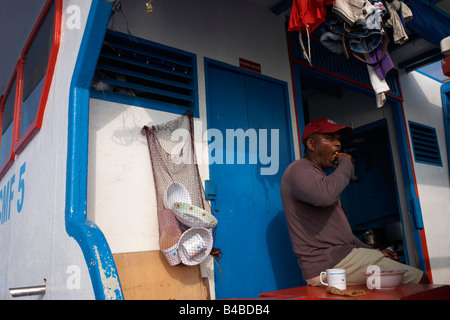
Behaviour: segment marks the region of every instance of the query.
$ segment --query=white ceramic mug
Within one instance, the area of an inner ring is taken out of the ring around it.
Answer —
[[[337,288],[337,289],[346,290],[346,276],[345,269],[327,269],[327,270],[320,273],[320,281],[323,285],[330,286]],[[327,283],[325,283],[322,279],[322,275],[326,273],[326,279]]]

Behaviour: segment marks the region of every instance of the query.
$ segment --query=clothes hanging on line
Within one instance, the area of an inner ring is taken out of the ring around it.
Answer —
[[[377,48],[369,53],[369,64],[373,67],[375,71],[381,80],[385,79],[387,75],[390,70],[394,69],[394,64],[388,52],[385,51],[386,41],[380,44]]]
[[[379,46],[384,34],[381,29],[370,29],[365,25],[361,25],[357,28],[348,26],[345,21],[336,16],[332,16],[328,18],[327,27],[329,31],[322,34],[321,39],[322,44],[331,51],[336,53],[341,52],[345,52],[348,57],[347,48],[353,51],[361,54],[370,52]]]
[[[366,19],[366,25],[368,29],[373,29],[380,30],[384,32],[383,23],[383,18],[386,14],[387,10],[382,1],[374,1],[373,4],[373,9]]]
[[[373,12],[375,8],[369,0],[334,0],[333,7],[332,11],[351,27],[359,25],[365,25],[365,21],[368,16]]]
[[[376,102],[377,108],[379,108],[383,106],[386,100],[386,96],[385,93],[391,90],[385,79],[381,79],[378,75],[377,73],[371,65],[367,64],[367,67],[371,84],[375,92],[376,98]],[[369,55],[365,53],[365,56],[367,60],[369,59]]]
[[[299,41],[302,48],[303,57],[312,65],[310,43],[310,33],[314,31],[318,26],[324,22],[327,13],[326,10],[325,5],[331,5],[335,0],[294,0],[292,5],[290,18],[288,27],[288,31],[299,31]],[[306,32],[307,38],[308,49],[307,51],[302,38],[302,32]]]
[[[288,27],[288,31],[306,31],[308,25],[311,33],[318,27],[318,26],[324,22],[327,12],[325,6],[333,4],[334,0],[294,0],[292,5],[289,23]]]
[[[385,26],[392,29],[394,44],[403,44],[409,39],[404,27],[406,22],[411,20],[413,16],[412,12],[406,4],[397,0],[395,0],[390,3],[386,3],[386,7],[390,14],[390,18],[385,21]]]
[[[383,106],[386,99],[385,93],[390,89],[385,79],[388,72],[394,68],[394,64],[387,50],[388,32],[393,34],[394,43],[399,44],[409,40],[404,27],[406,22],[412,20],[412,13],[408,6],[401,0],[294,0],[288,27],[288,31],[299,31],[299,42],[302,49],[303,56],[312,67],[311,54],[310,35],[313,31],[325,22],[323,31],[320,37],[320,43],[330,51],[337,54],[345,54],[349,59],[349,52],[366,64],[369,74],[370,81],[376,94],[377,107]],[[306,47],[302,37],[302,33],[306,33],[307,39]]]

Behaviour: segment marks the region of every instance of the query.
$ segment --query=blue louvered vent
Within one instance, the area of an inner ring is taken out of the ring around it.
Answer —
[[[91,89],[91,97],[151,108],[180,113],[196,110],[197,98],[197,80],[196,55],[121,33],[108,30],[106,34],[97,65]]]
[[[313,66],[356,81],[372,87],[367,69],[367,65],[363,62],[357,59],[350,54],[348,60],[345,55],[333,53],[321,44],[314,33],[310,40],[311,58]],[[298,32],[289,32],[292,46],[292,54],[293,58],[302,61],[306,61],[303,57],[301,48],[298,37]],[[400,89],[398,85],[396,76],[393,72],[389,72],[386,77],[386,81],[390,88],[390,93],[398,97],[401,97]],[[303,41],[306,42],[306,37],[303,33]]]
[[[442,166],[442,162],[435,128],[429,127],[424,125],[409,121],[409,125],[413,148],[414,156],[416,162],[435,165]]]

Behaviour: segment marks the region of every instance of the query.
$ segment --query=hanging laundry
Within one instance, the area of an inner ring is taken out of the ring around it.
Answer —
[[[368,29],[372,29],[383,30],[383,17],[386,13],[386,9],[384,5],[381,1],[374,1],[373,4],[374,8],[372,12],[370,13],[366,19],[366,25]]]
[[[365,25],[365,21],[368,16],[374,11],[374,7],[369,0],[336,0],[333,4],[333,12],[337,15],[346,23],[350,26],[359,25]]]
[[[368,29],[366,25],[361,25],[357,27],[351,27],[347,25],[345,21],[334,15],[328,18],[327,24],[328,32],[326,32],[321,36],[320,40],[323,46],[335,53],[340,53],[344,52],[348,58],[348,48],[354,52],[362,54],[370,52],[378,47],[384,35],[383,29]]]
[[[375,92],[376,96],[376,102],[377,108],[379,108],[383,106],[386,100],[386,95],[384,94],[390,90],[390,88],[385,79],[380,79],[380,78],[374,68],[368,64],[367,63],[367,67],[369,75],[370,81]],[[365,53],[366,60],[368,60],[370,55],[366,54]]]
[[[326,14],[326,10],[325,6],[333,4],[334,0],[294,0],[292,5],[289,23],[288,27],[288,31],[299,31],[299,41],[302,48],[304,58],[308,60],[309,64],[312,66],[309,34],[314,31],[317,27],[325,21]],[[306,49],[302,37],[302,32],[306,32],[308,40],[308,52]]]
[[[385,21],[385,26],[392,29],[393,35],[393,39],[395,44],[403,44],[409,39],[404,27],[404,22],[410,21],[412,18],[412,12],[406,4],[397,0],[393,0],[391,3],[387,2],[386,7],[390,14],[390,18]]]
[[[376,103],[378,108],[382,107],[386,100],[386,92],[390,91],[386,78],[389,71],[395,68],[394,64],[387,50],[388,41],[387,32],[394,30],[395,43],[402,43],[408,39],[404,27],[404,22],[412,19],[412,12],[402,1],[396,0],[334,0],[332,11],[326,18],[325,30],[320,39],[321,44],[333,53],[340,54],[344,53],[348,59],[350,50],[355,57],[365,63],[369,74],[369,78],[376,95]]]
[[[332,32],[326,32],[321,35],[320,39],[320,43],[326,48],[330,51],[337,54],[341,54],[344,53],[343,36],[343,35]]]
[[[334,0],[294,0],[292,6],[288,28],[288,31],[306,31],[308,25],[311,32],[315,30],[319,25],[325,21],[326,14],[327,14],[325,6],[333,4]]]
[[[387,7],[386,2],[393,1],[391,0],[376,0],[374,3],[374,5],[376,5],[375,3],[377,2],[381,2],[382,5],[384,9],[384,13],[382,19],[383,19],[383,23],[390,18],[390,14],[388,10],[387,11]]]
[[[404,22],[407,22],[411,20],[413,16],[413,14],[410,8],[405,4],[403,0],[399,1],[400,0],[393,0],[391,4],[392,4],[393,8],[397,11],[404,25]]]
[[[385,79],[388,72],[394,68],[394,64],[388,52],[386,52],[386,40],[379,45],[376,49],[369,53],[369,61],[368,61],[375,71],[381,80]]]

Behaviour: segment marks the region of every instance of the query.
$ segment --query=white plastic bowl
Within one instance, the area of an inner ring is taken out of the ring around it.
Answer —
[[[191,198],[189,192],[186,187],[182,184],[178,182],[172,182],[168,187],[164,195],[164,204],[167,209],[172,209],[175,202],[179,202],[192,203]]]
[[[211,233],[209,229],[203,228],[190,228],[182,234],[178,242],[178,246],[179,250],[178,253],[182,263],[189,266],[197,265],[205,260],[211,252],[213,243],[213,238]],[[205,249],[201,251],[198,255],[193,256],[192,257],[183,243],[188,240],[195,235],[199,236],[202,240],[204,245],[205,245]]]
[[[399,287],[402,283],[404,277],[404,273],[408,270],[396,270],[390,269],[388,270],[384,270],[376,271],[372,273],[368,272],[362,272],[366,275],[366,280],[370,281],[374,289],[394,289]],[[369,286],[368,287],[370,290]]]
[[[174,202],[172,209],[175,214],[176,218],[185,225],[191,227],[199,227],[212,228],[216,226],[218,222],[215,216],[207,212],[201,208],[188,203],[178,202]]]

